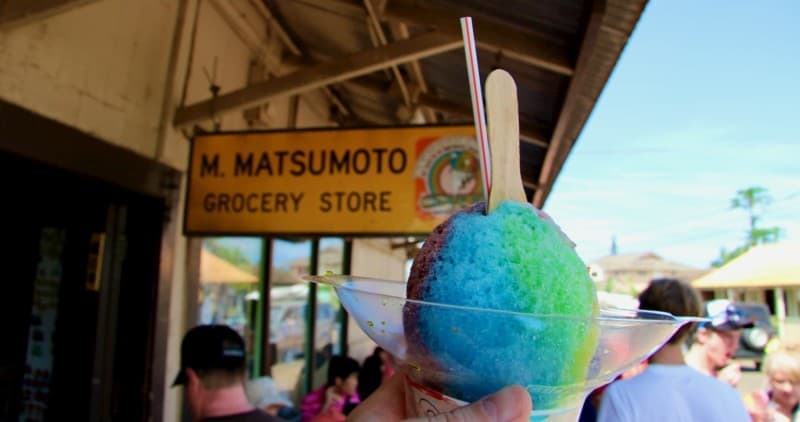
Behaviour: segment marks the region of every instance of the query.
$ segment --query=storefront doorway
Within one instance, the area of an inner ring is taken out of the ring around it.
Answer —
[[[156,297],[161,236],[164,214],[163,200],[137,194],[100,181],[0,152],[0,194],[3,198],[0,216],[4,228],[0,251],[4,263],[0,273],[0,319],[8,332],[0,353],[0,420],[144,420],[149,417]]]

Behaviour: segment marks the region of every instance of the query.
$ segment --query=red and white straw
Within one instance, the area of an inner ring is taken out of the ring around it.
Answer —
[[[462,17],[460,20],[469,80],[474,122],[479,145],[479,150],[481,166],[482,178],[484,189],[484,199],[488,202],[489,193],[491,188],[490,182],[491,174],[490,152],[487,133],[485,114],[475,42],[475,40],[471,17]]]

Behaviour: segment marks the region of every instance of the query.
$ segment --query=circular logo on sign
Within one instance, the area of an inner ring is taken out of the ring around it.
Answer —
[[[419,141],[418,147],[419,155],[415,169],[415,177],[417,181],[417,204],[418,210],[421,214],[434,217],[453,213],[483,198],[483,188],[480,175],[480,164],[477,143],[474,137],[459,135],[450,135],[439,138],[425,139]]]

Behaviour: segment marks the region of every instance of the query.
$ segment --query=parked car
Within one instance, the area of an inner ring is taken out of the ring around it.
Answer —
[[[744,320],[749,320],[754,322],[754,326],[743,330],[740,339],[740,345],[733,357],[736,359],[744,359],[753,360],[756,366],[756,370],[760,370],[761,364],[764,357],[765,351],[770,342],[777,338],[777,331],[771,323],[769,308],[765,304],[757,303],[736,303],[736,305],[742,312]]]
[[[295,360],[304,353],[307,302],[303,301],[291,300],[293,301],[283,301],[271,304],[270,317],[270,343],[275,344],[276,362],[289,362]],[[320,301],[317,305],[315,340],[315,349],[320,350],[329,344],[334,346],[338,339],[338,331],[337,313],[332,304]]]

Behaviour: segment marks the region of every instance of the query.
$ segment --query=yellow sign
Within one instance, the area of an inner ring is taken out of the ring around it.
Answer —
[[[477,143],[472,126],[415,126],[399,128],[325,130],[209,134],[196,137],[192,142],[184,231],[188,234],[227,235],[243,234],[318,235],[395,235],[426,234],[454,212],[483,198]]]

